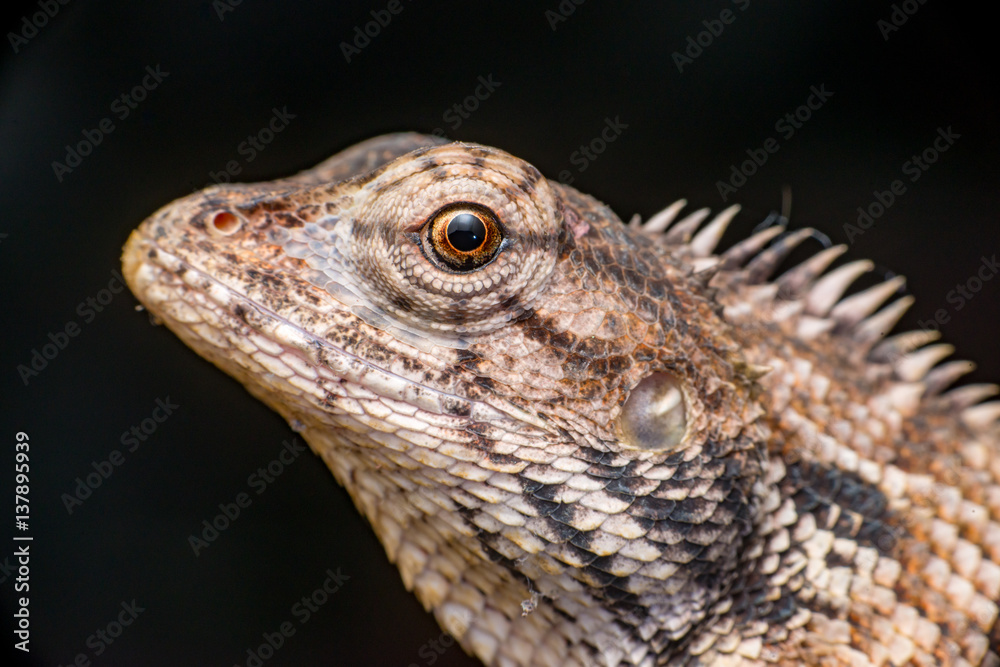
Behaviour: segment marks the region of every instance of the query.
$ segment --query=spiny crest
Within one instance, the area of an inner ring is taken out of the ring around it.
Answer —
[[[807,228],[787,232],[783,223],[765,227],[719,254],[714,254],[728,226],[740,209],[737,204],[724,209],[699,230],[711,212],[704,207],[674,222],[687,203],[681,198],[643,223],[637,214],[627,225],[650,235],[669,246],[692,267],[692,277],[713,286],[739,286],[754,308],[753,317],[767,316],[774,321],[793,320],[799,339],[811,340],[823,335],[839,336],[855,344],[869,364],[890,366],[896,381],[892,397],[904,414],[914,414],[922,401],[932,401],[957,412],[962,422],[974,431],[988,431],[1000,426],[1000,401],[980,402],[1000,392],[996,384],[971,384],[948,390],[949,386],[976,367],[971,361],[941,362],[955,350],[948,344],[927,345],[940,337],[939,331],[917,330],[886,336],[915,300],[906,294],[882,306],[903,288],[906,278],[897,275],[866,289],[844,297],[851,284],[875,267],[870,260],[854,260],[827,272],[828,267],[848,249],[844,244],[828,246],[770,281],[772,275],[798,245],[819,233]],[[751,313],[734,312],[739,306],[727,307],[724,312],[736,319]],[[758,377],[767,371],[762,366],[752,372]]]

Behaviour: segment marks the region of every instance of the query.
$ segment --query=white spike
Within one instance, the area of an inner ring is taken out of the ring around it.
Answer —
[[[903,332],[887,338],[872,351],[871,356],[873,360],[892,362],[897,358],[939,339],[941,335],[939,331],[930,329],[921,329]],[[900,300],[907,299],[913,301],[913,297],[904,297]],[[869,318],[868,322],[880,316],[876,314],[873,318]],[[867,326],[867,323],[862,323],[859,328]]]
[[[907,295],[896,300],[878,312],[860,322],[855,329],[854,338],[860,342],[871,343],[878,340],[891,330],[916,300],[911,296]]]
[[[823,250],[782,274],[775,281],[790,293],[791,297],[807,286],[837,258],[847,250],[846,244],[840,244]]]
[[[975,404],[988,397],[995,395],[1000,392],[1000,388],[996,384],[982,383],[964,385],[951,390],[942,395],[941,398],[947,401],[954,407],[962,409]]]
[[[898,362],[895,367],[897,375],[902,379],[911,382],[922,380],[933,366],[954,352],[954,346],[942,343],[930,346],[905,355]]]
[[[636,212],[632,217],[626,225],[631,228],[636,228],[641,226],[641,216]]]
[[[803,315],[800,319],[797,326],[797,336],[803,340],[811,340],[822,334],[829,332],[834,327],[835,321],[827,318],[815,317],[808,315]]]
[[[696,234],[690,243],[691,252],[696,257],[707,257],[714,251],[731,221],[740,210],[741,206],[737,204],[729,207],[720,212],[713,220]]]
[[[796,318],[796,322],[799,322],[801,318],[803,305],[800,300],[788,301],[777,298],[771,306],[771,319],[775,322],[782,322],[791,318]]]
[[[831,317],[841,323],[849,326],[857,323],[872,313],[905,283],[905,277],[897,276],[889,280],[885,281],[844,299],[835,305],[830,313]]]
[[[856,279],[873,268],[874,264],[869,260],[858,260],[841,266],[820,278],[810,290],[806,298],[806,312],[818,316],[825,316],[848,288]]]
[[[1000,401],[993,401],[973,406],[963,410],[960,416],[963,422],[971,429],[977,431],[981,431],[986,430],[997,425],[1000,415]]]
[[[729,248],[722,255],[724,269],[734,269],[741,266],[776,236],[784,232],[785,228],[781,226],[771,226],[753,234]]]
[[[691,260],[692,269],[692,273],[696,274],[700,272],[714,267],[718,265],[721,260],[715,256],[708,256],[706,257],[696,257]]]
[[[667,243],[674,244],[688,243],[695,230],[699,227],[703,220],[707,218],[711,212],[709,208],[702,208],[690,214],[679,221],[670,228],[666,233],[664,237]]]
[[[743,288],[742,295],[747,302],[767,307],[774,302],[778,292],[778,286],[772,283],[767,283],[758,285],[746,286]]]
[[[802,228],[794,231],[790,231],[780,236],[767,248],[760,252],[757,256],[750,260],[744,268],[744,280],[750,284],[756,284],[764,281],[769,278],[780,263],[802,242],[807,238],[812,237],[815,232],[809,228]]]
[[[682,199],[675,202],[666,208],[652,216],[642,227],[643,230],[652,233],[658,233],[663,231],[672,223],[676,216],[683,207],[687,205],[687,201]]]
[[[924,383],[927,387],[926,395],[938,395],[962,376],[975,370],[976,366],[973,362],[966,360],[962,360],[944,363],[930,370],[924,379]]]
[[[921,398],[924,392],[925,388],[923,384],[918,382],[900,382],[892,385],[887,392],[887,397],[891,405],[901,412],[905,416],[912,416],[916,414],[918,410]]]

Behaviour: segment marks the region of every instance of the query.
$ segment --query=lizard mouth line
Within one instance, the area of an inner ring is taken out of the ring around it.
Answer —
[[[502,423],[509,427],[526,416],[516,409],[512,419],[510,406],[493,406],[439,390],[372,364],[357,356],[304,329],[217,278],[160,247],[155,240],[137,232],[129,239],[124,252],[124,273],[134,293],[142,296],[143,303],[154,301],[164,305],[174,301],[183,305],[155,309],[176,333],[202,347],[218,348],[237,341],[220,339],[219,332],[231,330],[213,325],[202,318],[202,324],[192,323],[188,314],[196,315],[195,305],[199,310],[212,309],[216,318],[235,318],[253,331],[250,343],[260,350],[249,356],[265,369],[317,395],[323,395],[322,386],[347,382],[387,399],[406,402],[428,412],[441,415],[461,415],[474,422]],[[152,272],[165,272],[174,280],[168,281]],[[206,327],[213,329],[216,335],[206,335]]]

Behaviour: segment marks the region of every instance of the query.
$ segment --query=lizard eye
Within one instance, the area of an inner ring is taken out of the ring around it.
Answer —
[[[668,450],[676,448],[682,442],[687,430],[687,408],[680,381],[672,374],[665,372],[656,372],[643,379],[631,392],[623,407],[619,421],[626,443],[637,449],[648,450]]]
[[[448,268],[460,272],[468,272],[483,267],[496,257],[504,239],[502,227],[494,214],[486,208],[468,203],[460,203],[447,206],[432,215],[427,226],[427,241],[436,258]]]

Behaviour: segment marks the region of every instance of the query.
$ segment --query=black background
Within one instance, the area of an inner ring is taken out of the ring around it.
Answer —
[[[235,665],[286,619],[297,631],[265,665],[427,665],[440,630],[403,586],[368,527],[318,459],[306,452],[258,497],[247,485],[247,476],[276,457],[291,429],[241,388],[135,309],[135,299],[124,291],[88,324],[75,309],[108,285],[128,232],[155,209],[207,183],[230,159],[240,161],[240,180],[266,180],[296,172],[357,141],[388,131],[419,130],[497,146],[531,162],[551,178],[571,169],[576,187],[605,201],[625,219],[637,212],[646,217],[681,196],[696,206],[723,207],[716,183],[770,136],[781,148],[731,199],[745,206],[723,244],[739,239],[780,205],[782,186],[792,187],[792,227],[815,226],[836,242],[848,241],[844,227],[897,177],[908,189],[851,247],[847,259],[873,258],[885,273],[904,273],[918,301],[903,323],[911,327],[943,307],[950,316],[944,337],[980,365],[973,380],[1000,379],[997,333],[1000,280],[992,280],[959,311],[946,296],[1000,249],[995,24],[978,9],[930,0],[885,40],[877,23],[893,12],[890,2],[750,2],[744,12],[728,0],[699,3],[583,3],[553,29],[545,14],[560,2],[469,3],[402,0],[402,11],[348,63],[339,47],[388,2],[242,3],[221,17],[212,2],[70,2],[15,54],[7,38],[0,49],[0,331],[1,452],[0,563],[14,550],[11,487],[15,432],[28,432],[31,445],[31,665],[66,665],[83,652],[97,665]],[[71,515],[60,498],[120,445],[120,434],[150,416],[159,397],[181,406]],[[186,538],[240,492],[250,490],[254,503],[208,548],[195,558]],[[69,322],[78,322],[81,332],[26,387],[16,369]],[[116,128],[60,183],[51,164],[107,116]],[[351,579],[303,626],[289,613],[293,603],[322,584],[327,567]],[[914,184],[900,171],[905,160],[931,145],[940,126],[962,137]],[[737,17],[681,74],[671,57],[729,7]],[[821,85],[834,94],[790,140],[780,136],[773,126]],[[109,104],[141,81],[148,66],[170,73],[126,119],[115,118]],[[146,610],[97,658],[86,639],[115,618],[122,600]],[[240,143],[267,124],[275,107],[295,117],[251,163],[237,151]],[[628,126],[583,173],[571,161],[572,153],[599,135],[608,117]],[[456,129],[442,117],[490,75],[500,86]],[[13,580],[0,572],[5,652],[12,642]],[[5,35],[39,9],[31,2],[7,17]],[[454,645],[435,664],[470,664]]]

